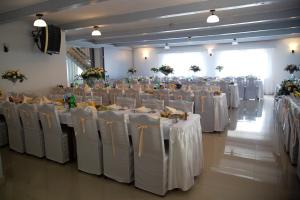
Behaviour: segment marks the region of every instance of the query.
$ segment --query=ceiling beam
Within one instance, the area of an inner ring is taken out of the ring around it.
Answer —
[[[274,30],[287,28],[296,27],[300,26],[300,19],[295,19],[285,22],[274,22],[255,24],[248,24],[236,26],[223,27],[219,27],[214,29],[199,30],[195,30],[183,32],[168,33],[164,34],[154,35],[142,36],[128,37],[120,38],[104,39],[100,39],[94,40],[95,43],[102,44],[111,44],[141,42],[147,42],[155,40],[164,40],[180,38],[197,37],[201,37],[213,35],[222,35],[232,33],[230,34],[237,33],[243,33],[259,31],[270,30]]]
[[[71,9],[97,2],[102,2],[108,0],[49,0],[41,2],[28,6],[14,10],[2,13],[0,13],[0,24],[2,24],[12,22],[37,13],[53,12],[62,10],[67,9]]]
[[[215,29],[213,28],[234,26],[246,24],[261,23],[269,22],[286,21],[297,18],[300,18],[300,8],[296,8],[292,9],[276,12],[260,13],[253,15],[245,15],[234,18],[226,18],[221,20],[220,23],[214,25],[210,25],[203,21],[188,23],[179,24],[175,24],[171,27],[167,26],[161,26],[145,28],[142,29],[128,30],[118,32],[110,31],[111,32],[102,31],[102,39],[123,38],[121,37],[143,36],[168,33],[177,32],[185,32],[194,30]],[[67,41],[82,39],[89,39],[91,38],[90,34],[85,34],[71,35],[71,36],[67,34]]]
[[[103,25],[114,24],[127,23],[136,21],[157,18],[161,18],[173,15],[192,13],[199,13],[199,11],[203,11],[207,12],[211,9],[223,10],[230,9],[238,9],[250,6],[265,6],[261,4],[263,3],[267,5],[274,3],[282,3],[282,0],[228,0],[224,1],[216,0],[211,0],[207,1],[203,1],[192,3],[180,5],[166,7],[135,12],[117,15],[112,16],[102,17],[85,20],[74,22],[75,23],[62,24],[59,26],[63,29],[68,30],[80,28],[89,27],[96,25]],[[287,0],[286,2],[296,2],[298,1],[292,0]]]
[[[259,39],[263,40],[268,37],[271,38],[275,38],[279,36],[299,36],[300,34],[300,27],[296,27],[294,28],[287,28],[274,30],[274,29],[271,30],[257,31],[245,33],[231,33],[220,35],[214,35],[192,38],[193,39],[182,38],[163,40],[156,40],[144,42],[143,41],[126,43],[117,43],[113,45],[116,46],[120,47],[124,46],[128,46],[135,47],[148,45],[153,46],[164,46],[165,43],[168,43],[171,47],[172,45],[176,46],[177,44],[184,45],[195,45],[202,44],[225,43],[229,43],[233,41],[233,38],[237,38],[238,42],[251,40],[251,38],[256,38],[256,40],[260,40]]]

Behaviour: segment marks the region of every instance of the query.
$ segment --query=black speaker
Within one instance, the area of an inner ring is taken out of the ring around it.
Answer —
[[[60,53],[61,37],[61,30],[59,27],[52,25],[48,25],[47,27],[39,28],[37,36],[36,41],[38,47],[42,52],[47,53],[51,55],[54,54],[58,54]]]

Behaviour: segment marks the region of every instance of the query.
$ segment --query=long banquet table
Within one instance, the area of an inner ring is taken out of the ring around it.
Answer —
[[[189,190],[194,184],[194,178],[200,175],[202,171],[203,167],[203,154],[202,131],[200,123],[200,115],[196,114],[189,113],[188,119],[184,121],[180,120],[176,122],[170,119],[162,118],[162,122],[164,135],[164,139],[169,140],[168,171],[168,190],[178,188],[184,191]],[[59,117],[60,123],[68,126],[73,127],[71,112],[63,111],[57,111]],[[137,113],[129,110],[123,111],[119,111],[117,110],[113,112],[123,112],[128,120],[130,114],[147,114],[145,113]],[[153,117],[159,117],[159,113],[152,113]],[[0,114],[2,114],[2,109],[0,103]]]

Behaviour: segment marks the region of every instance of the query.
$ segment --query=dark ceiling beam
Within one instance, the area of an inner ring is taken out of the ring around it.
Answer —
[[[37,13],[54,12],[67,9],[72,9],[76,8],[93,3],[106,1],[108,0],[49,0],[41,2],[32,5],[21,8],[14,10],[2,13],[0,13],[0,24],[2,24],[12,22]]]
[[[208,1],[203,1],[192,3],[180,5],[166,7],[135,12],[117,15],[104,17],[95,18],[86,20],[78,21],[71,23],[65,24],[61,24],[60,27],[66,30],[75,29],[94,26],[95,25],[101,25],[116,24],[134,22],[134,21],[166,17],[172,15],[184,14],[189,13],[194,13],[192,12],[198,13],[202,11],[208,12],[211,9],[224,10],[229,9],[240,9],[249,6],[263,6],[268,5],[274,3],[282,3],[282,0],[228,0],[224,1],[216,0],[210,0]],[[294,0],[286,0],[286,2],[297,2]],[[264,3],[266,5],[261,5]]]
[[[128,30],[116,32],[111,31],[111,32],[102,31],[102,39],[109,39],[126,37],[141,36],[153,35],[160,34],[176,32],[185,32],[194,30],[198,30],[211,29],[223,27],[236,26],[246,24],[260,23],[271,22],[286,21],[297,18],[300,18],[300,8],[295,8],[293,9],[285,10],[277,12],[270,12],[258,13],[254,15],[244,15],[237,18],[226,18],[221,20],[220,23],[211,25],[207,24],[206,22],[202,20],[198,22],[187,23],[181,24],[175,24],[171,27],[167,26],[163,26],[144,28],[142,29]],[[76,35],[67,35],[66,39],[69,41],[81,39],[89,39],[91,38],[90,34],[80,34]]]
[[[196,37],[200,37],[214,35],[221,35],[231,33],[236,33],[249,32],[278,29],[296,27],[300,26],[300,20],[298,19],[292,19],[292,20],[285,22],[274,22],[255,24],[248,24],[236,26],[224,27],[219,27],[214,29],[202,30],[195,30],[183,32],[168,33],[164,34],[154,35],[143,36],[129,37],[120,38],[104,39],[99,39],[95,40],[94,39],[95,43],[104,44],[115,44],[122,43],[141,42],[145,42],[155,40],[164,40],[180,38]]]

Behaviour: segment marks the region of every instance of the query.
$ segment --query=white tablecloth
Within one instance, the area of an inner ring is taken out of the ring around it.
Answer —
[[[240,104],[240,100],[239,93],[238,85],[237,84],[233,85],[230,84],[229,87],[229,93],[230,97],[229,95],[230,102],[228,102],[230,107],[233,108],[238,108]]]
[[[229,121],[228,110],[228,106],[226,96],[223,92],[220,96],[214,96],[214,110],[215,114],[214,127],[215,131],[224,131],[226,126],[228,125]]]

